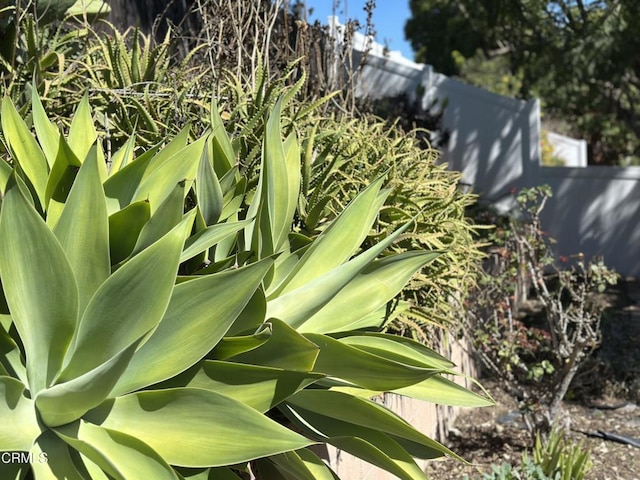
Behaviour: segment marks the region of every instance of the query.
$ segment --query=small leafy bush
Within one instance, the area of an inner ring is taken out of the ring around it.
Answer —
[[[501,220],[490,238],[493,242],[478,289],[470,300],[467,332],[479,358],[488,373],[500,381],[512,395],[521,402],[521,409],[530,428],[548,431],[579,367],[599,344],[600,338],[599,326],[604,307],[598,302],[597,294],[616,282],[616,274],[605,266],[601,258],[586,261],[581,253],[572,258],[555,258],[552,249],[552,242],[542,229],[539,216],[551,192],[548,187],[521,190],[515,197],[520,215]],[[533,318],[522,319],[522,309],[527,299],[539,303],[543,316],[537,324]]]

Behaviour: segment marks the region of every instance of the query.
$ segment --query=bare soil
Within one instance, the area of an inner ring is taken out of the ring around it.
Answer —
[[[589,449],[593,465],[586,478],[596,480],[640,480],[640,448],[593,436],[599,432],[618,435],[640,441],[640,283],[628,280],[605,294],[609,308],[602,322],[602,345],[578,375],[563,407],[565,420],[570,427],[565,436]],[[484,380],[484,384],[496,400],[496,405],[488,408],[466,410],[459,416],[444,443],[468,461],[469,466],[450,458],[429,463],[426,473],[431,480],[464,479],[466,474],[472,480],[481,479],[483,473],[490,473],[492,464],[510,463],[515,466],[520,465],[523,452],[532,452],[533,438],[519,419],[516,402],[490,380]]]
[[[492,463],[498,465],[506,462],[515,466],[520,464],[523,452],[530,452],[533,442],[530,434],[517,420],[517,407],[514,401],[506,395],[495,385],[489,385],[489,389],[497,402],[497,406],[465,411],[458,418],[445,443],[471,464],[467,465],[452,459],[448,459],[430,462],[426,471],[428,477],[432,480],[445,480],[462,479],[466,473],[472,480],[481,478],[483,472],[490,472]],[[581,443],[590,450],[593,466],[586,478],[597,480],[640,480],[640,448],[588,436],[581,432],[595,433],[599,430],[640,440],[640,407],[633,402],[624,402],[622,407],[617,398],[602,398],[601,406],[620,408],[606,409],[572,403],[565,403],[565,409],[571,420],[571,428],[566,437],[577,443]]]

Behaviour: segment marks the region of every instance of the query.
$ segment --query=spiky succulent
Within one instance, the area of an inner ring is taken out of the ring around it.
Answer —
[[[48,119],[37,96],[33,96],[32,115],[35,137],[7,97],[2,102],[1,123],[9,157],[0,161],[0,281],[0,450],[9,461],[0,463],[0,478],[128,479],[237,478],[237,473],[250,468],[259,479],[330,479],[336,476],[308,447],[316,443],[330,443],[408,480],[425,478],[412,457],[431,458],[453,453],[369,398],[386,391],[455,405],[483,405],[489,402],[442,377],[454,365],[436,353],[412,340],[378,332],[387,319],[387,305],[414,273],[440,254],[420,249],[380,258],[381,253],[402,234],[402,228],[365,251],[360,248],[388,192],[381,190],[382,178],[373,180],[316,239],[307,238],[290,230],[300,188],[300,151],[294,134],[281,138],[279,103],[269,115],[263,140],[259,183],[252,191],[238,172],[230,140],[214,107],[208,136],[190,143],[188,127],[163,147],[136,153],[134,137],[109,159],[104,157],[85,97],[77,111],[66,139]]]

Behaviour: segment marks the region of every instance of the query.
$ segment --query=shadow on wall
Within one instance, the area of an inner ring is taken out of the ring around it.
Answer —
[[[541,167],[540,172],[540,183],[550,184],[555,195],[550,200],[542,215],[543,226],[557,242],[555,249],[558,255],[568,256],[583,253],[589,258],[596,255],[602,256],[606,264],[626,276],[640,277],[640,187],[640,167],[592,167],[584,168]]]
[[[439,98],[447,97],[448,102],[444,114],[444,126],[451,131],[451,137],[448,145],[444,152],[444,158],[452,169],[463,172],[463,182],[473,185],[475,192],[483,195],[488,201],[497,202],[509,196],[509,191],[531,185],[533,172],[528,167],[538,162],[539,148],[536,140],[539,129],[539,110],[537,101],[526,102],[508,98],[473,87],[439,74],[434,74],[432,95]]]
[[[463,173],[462,181],[503,212],[513,208],[512,190],[549,184],[555,192],[542,214],[543,226],[557,242],[555,249],[559,255],[568,256],[582,252],[588,257],[602,255],[607,265],[626,276],[640,277],[640,167],[540,167],[541,149],[540,109],[538,100],[523,101],[501,96],[433,72],[431,66],[414,63],[406,59],[385,58],[377,54],[383,46],[376,44],[360,77],[360,92],[376,97],[423,93],[423,106],[432,104],[434,100],[446,100],[442,126],[451,133],[442,158],[452,169]],[[364,37],[355,34],[355,52],[365,44]]]

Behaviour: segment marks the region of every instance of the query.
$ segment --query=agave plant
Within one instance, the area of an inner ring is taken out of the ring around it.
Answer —
[[[421,340],[427,344],[434,343],[434,325],[456,325],[459,320],[463,300],[470,286],[474,284],[481,254],[474,238],[473,227],[465,217],[465,209],[476,199],[456,189],[460,174],[437,164],[438,155],[435,150],[419,142],[418,132],[403,132],[367,115],[356,119],[338,115],[326,117],[319,114],[320,108],[331,96],[319,99],[313,103],[299,102],[295,95],[304,85],[304,75],[290,88],[295,71],[296,63],[289,65],[286,75],[270,83],[263,69],[256,69],[257,87],[249,92],[241,81],[232,77],[224,91],[226,99],[222,106],[234,135],[233,147],[239,157],[239,168],[253,183],[258,174],[261,139],[266,124],[264,115],[281,96],[283,103],[283,122],[285,131],[298,131],[302,154],[302,178],[296,221],[300,232],[312,236],[323,230],[327,222],[335,218],[365,185],[387,171],[383,187],[391,189],[365,242],[369,245],[392,232],[412,218],[416,221],[391,248],[397,252],[419,248],[433,249],[443,252],[429,267],[413,277],[403,290],[395,318],[387,328]]]
[[[441,375],[453,373],[451,362],[413,340],[378,332],[385,321],[387,305],[414,273],[440,254],[419,250],[379,257],[402,232],[402,228],[368,249],[360,248],[388,192],[381,189],[383,178],[374,179],[315,240],[291,231],[300,185],[300,152],[295,135],[281,136],[279,103],[269,114],[264,135],[258,186],[251,191],[237,169],[231,144],[214,107],[209,135],[190,143],[188,126],[165,146],[136,155],[135,136],[108,160],[100,148],[86,97],[79,105],[66,139],[48,119],[38,97],[34,95],[31,115],[35,136],[7,97],[2,101],[1,123],[9,157],[0,162],[0,281],[0,427],[0,478],[134,479],[235,478],[250,470],[259,479],[329,479],[338,477],[308,447],[318,443],[330,443],[404,479],[426,478],[413,459],[456,454],[412,428],[407,422],[369,398],[384,391],[432,401],[467,406],[487,405],[488,399],[461,388]]]

